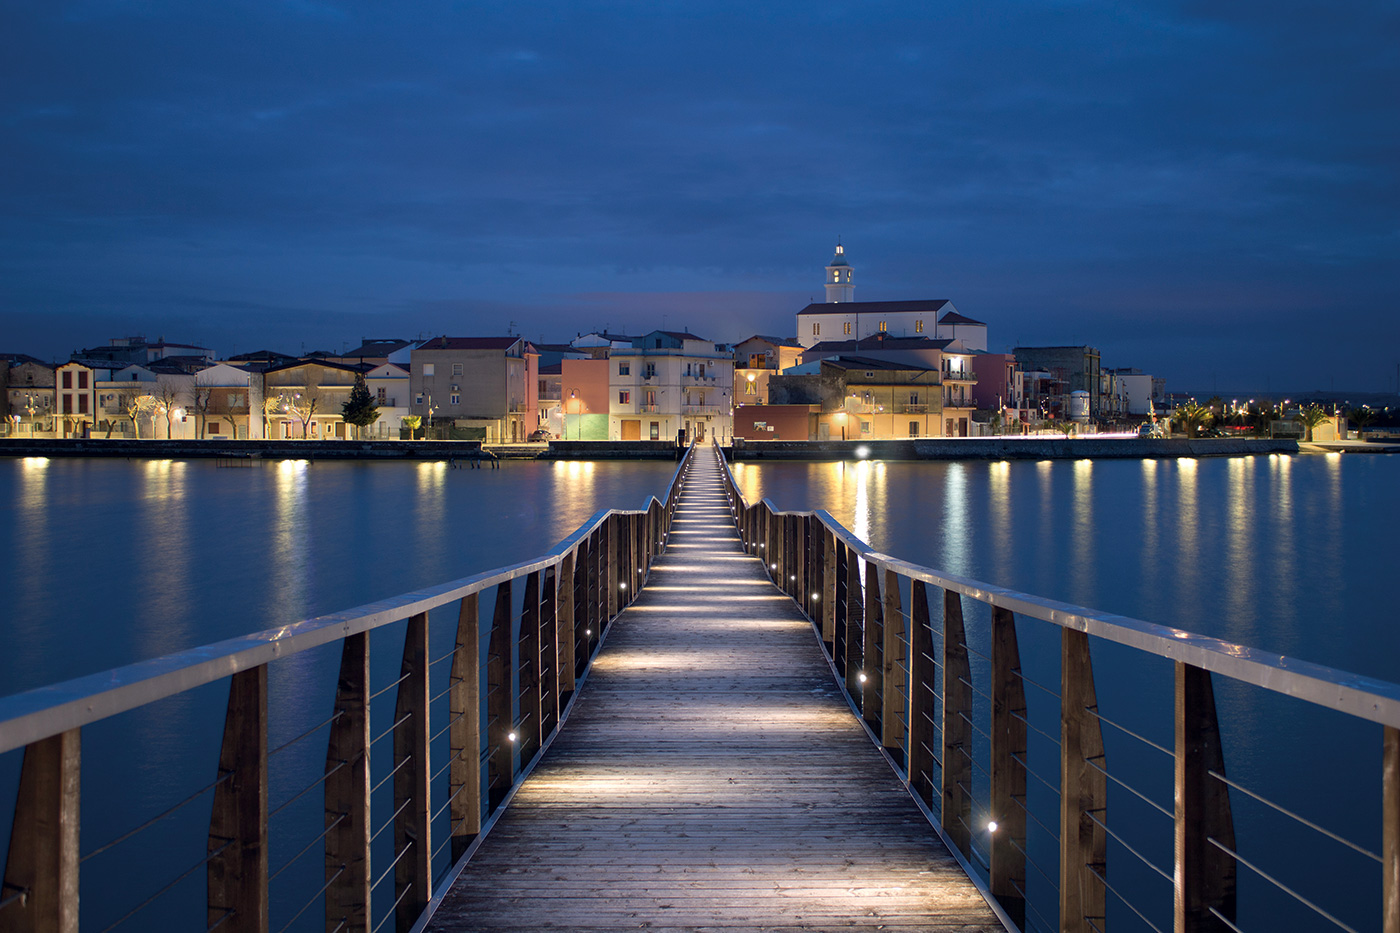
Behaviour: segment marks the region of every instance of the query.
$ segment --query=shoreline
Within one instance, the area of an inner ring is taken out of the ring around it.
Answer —
[[[670,441],[553,441],[546,445],[482,445],[480,441],[322,440],[146,440],[89,438],[63,439],[0,440],[0,457],[79,457],[145,459],[422,461],[532,459],[555,460],[674,460],[680,450]],[[777,460],[796,461],[882,460],[897,461],[997,460],[1148,459],[1293,454],[1308,448],[1294,439],[1242,438],[1066,438],[1039,437],[945,438],[856,441],[742,441],[724,450],[733,461]]]

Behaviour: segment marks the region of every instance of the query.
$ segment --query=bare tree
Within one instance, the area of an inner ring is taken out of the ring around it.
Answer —
[[[264,439],[270,439],[270,416],[276,412],[285,411],[286,407],[285,395],[280,394],[273,396],[264,396],[262,407],[263,433]]]
[[[157,378],[155,397],[158,407],[163,411],[167,426],[167,440],[173,436],[173,422],[176,412],[179,408],[186,393],[183,381],[172,376],[162,375]]]
[[[208,413],[212,404],[214,389],[212,385],[202,384],[197,373],[191,386],[190,391],[191,405],[196,417],[196,432],[199,439],[205,439],[205,427]]]
[[[291,393],[286,399],[286,408],[301,421],[303,430],[302,438],[309,438],[309,426],[322,403],[322,395],[320,386],[318,382],[309,377],[306,386],[299,391]]]

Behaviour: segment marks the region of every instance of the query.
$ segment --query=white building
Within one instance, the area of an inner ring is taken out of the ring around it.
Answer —
[[[733,360],[727,347],[691,334],[657,330],[633,340],[630,347],[612,349],[609,365],[609,440],[675,440],[683,430],[686,440],[712,438],[722,443],[732,439]]]
[[[845,258],[843,247],[838,244],[836,255],[826,269],[825,282],[826,302],[810,304],[797,314],[797,340],[805,349],[821,342],[862,339],[877,334],[887,334],[893,337],[923,337],[959,340],[964,347],[974,351],[987,349],[987,324],[962,315],[947,299],[862,302],[853,301],[853,270]]]
[[[375,367],[366,374],[366,384],[378,407],[379,419],[363,430],[363,438],[399,439],[403,417],[409,415],[410,364],[391,361]]]

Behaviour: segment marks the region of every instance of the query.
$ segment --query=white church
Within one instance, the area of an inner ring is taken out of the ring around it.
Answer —
[[[860,302],[854,301],[853,269],[845,258],[843,246],[838,242],[833,260],[826,267],[825,302],[810,304],[797,314],[797,340],[806,349],[822,342],[857,340],[877,334],[888,334],[893,337],[922,337],[959,340],[966,349],[986,351],[987,347],[987,325],[960,314],[948,299]]]

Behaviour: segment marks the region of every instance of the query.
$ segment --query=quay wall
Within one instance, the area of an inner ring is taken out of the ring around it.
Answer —
[[[551,441],[547,448],[503,447],[497,452],[477,441],[325,440],[158,440],[73,438],[65,439],[11,439],[0,441],[0,456],[93,457],[172,459],[446,460],[498,459],[675,460],[681,451],[672,441]],[[1153,458],[1225,456],[1299,452],[1299,444],[1293,439],[1082,438],[1008,437],[1004,438],[934,438],[862,441],[741,441],[730,450],[733,460],[841,460],[862,458],[858,450],[868,448],[865,459],[894,460],[951,460]]]
[[[842,441],[742,441],[733,447],[732,460],[843,460],[847,459],[912,460],[1093,459],[1116,458],[1138,459],[1252,455],[1275,453],[1297,454],[1300,446],[1294,439],[1244,438],[1131,438],[990,437],[986,438],[925,438],[901,440]],[[869,448],[864,457],[857,453],[858,448]]]
[[[322,440],[192,440],[70,438],[66,439],[13,439],[0,441],[0,456],[93,457],[160,459],[217,459],[402,460],[489,459],[492,455],[483,450],[480,441]]]

